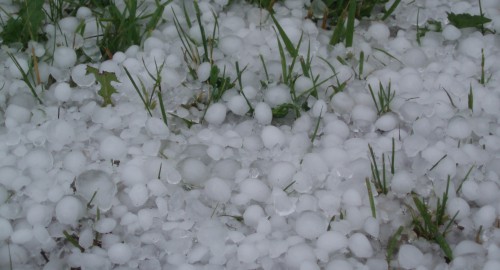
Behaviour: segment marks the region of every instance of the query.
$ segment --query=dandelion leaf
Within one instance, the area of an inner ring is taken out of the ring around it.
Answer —
[[[98,69],[90,66],[87,66],[87,74],[94,74],[96,80],[100,83],[101,87],[98,93],[103,99],[103,104],[102,104],[104,107],[108,105],[113,105],[112,99],[111,98],[112,94],[117,93],[116,89],[112,86],[111,82],[119,82],[117,78],[115,73],[108,72],[104,71],[105,72],[100,73]]]

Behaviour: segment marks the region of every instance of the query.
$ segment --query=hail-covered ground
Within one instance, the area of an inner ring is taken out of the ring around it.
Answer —
[[[211,63],[191,61],[174,22],[174,12],[182,29],[196,42],[203,60],[202,34],[191,3],[185,13],[179,0],[167,5],[160,24],[140,46],[133,46],[103,62],[80,62],[85,57],[100,59],[95,37],[101,34],[92,11],[82,6],[75,16],[45,27],[49,40],[45,43],[32,43],[26,52],[4,46],[1,51],[0,202],[0,268],[5,269],[298,269],[302,270],[387,269],[500,269],[500,124],[500,36],[474,28],[459,29],[448,22],[446,12],[480,14],[478,1],[403,0],[390,18],[384,21],[374,18],[356,22],[353,46],[328,45],[333,31],[321,29],[321,20],[306,19],[308,0],[288,0],[274,4],[275,17],[295,47],[300,41],[299,58],[311,60],[310,74],[304,75],[298,58],[293,70],[294,84],[285,84],[278,42],[279,32],[266,10],[237,1],[226,7],[224,0],[200,0],[201,22],[210,40],[216,23],[218,28],[211,58],[220,71],[219,76],[235,83],[219,100],[209,99],[214,89],[208,82]],[[454,258],[447,258],[438,244],[413,230],[412,219],[421,219],[411,195],[421,198],[434,216],[436,201],[443,198],[449,176],[450,180],[446,217],[455,217],[445,236]],[[39,104],[27,87],[17,66],[6,53],[12,53],[21,68],[27,70],[33,53],[41,59],[38,66],[41,82],[56,81],[38,94],[44,105]],[[373,148],[381,174],[383,153],[389,193],[380,195],[371,183],[376,211],[372,211],[365,179],[373,178],[368,144]],[[96,77],[87,72],[87,65],[115,74],[113,105],[104,107]],[[150,96],[159,77],[167,118],[163,120],[157,94],[151,95],[156,104],[150,116],[124,68],[140,89],[142,84]],[[483,27],[500,32],[500,1],[482,0],[482,10],[492,21]],[[390,88],[396,96],[380,114],[369,90],[370,85],[375,95]],[[276,108],[287,103],[300,107],[300,117],[292,108],[286,116],[278,119]],[[443,31],[428,31],[417,40],[418,31],[441,22]],[[303,101],[299,96],[316,86],[315,93]],[[86,25],[82,36],[74,31],[82,21]],[[280,37],[289,66],[292,59]],[[390,237],[397,239],[389,257]],[[3,10],[17,10],[4,0]],[[147,1],[142,7],[153,8],[156,1]],[[118,8],[123,9],[123,1],[117,1]]]

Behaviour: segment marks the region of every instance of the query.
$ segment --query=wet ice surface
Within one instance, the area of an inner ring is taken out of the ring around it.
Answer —
[[[5,83],[0,94],[1,105],[0,148],[0,268],[26,269],[212,269],[384,269],[391,268],[414,269],[499,269],[500,257],[498,218],[500,209],[499,68],[499,34],[482,34],[474,28],[458,29],[446,21],[446,12],[479,14],[478,3],[439,1],[402,1],[392,18],[385,21],[375,19],[358,24],[353,48],[326,45],[332,33],[307,19],[303,0],[288,0],[275,4],[275,16],[294,45],[304,36],[298,53],[305,58],[310,44],[311,74],[326,82],[301,105],[301,117],[294,118],[293,108],[285,118],[273,117],[273,111],[314,87],[314,80],[303,75],[297,63],[293,88],[284,84],[276,34],[268,12],[239,2],[222,10],[223,1],[200,1],[201,20],[210,34],[215,22],[212,11],[218,14],[219,38],[213,53],[214,63],[235,85],[217,101],[207,105],[212,62],[203,62],[188,68],[173,21],[174,12],[193,40],[201,41],[201,33],[191,6],[186,10],[193,21],[189,30],[181,0],[167,4],[161,25],[140,46],[134,46],[106,61],[89,63],[102,71],[114,72],[119,80],[113,106],[101,107],[95,77],[86,73],[86,63],[78,62],[79,46],[89,57],[99,59],[99,48],[78,34],[74,37],[75,48],[57,43],[51,64],[41,61],[41,80],[46,83],[51,75],[56,82],[41,95],[44,105],[38,105],[21,81],[22,73],[10,58],[2,58],[1,78]],[[446,212],[447,218],[456,217],[445,237],[455,258],[447,263],[440,246],[419,236],[412,228],[412,193],[422,198],[432,210],[445,191],[447,177],[451,177]],[[164,102],[168,119],[166,126],[158,104],[150,117],[123,68],[150,90],[155,83],[149,73],[155,70],[155,62],[166,62],[160,73]],[[374,187],[376,218],[372,212],[364,179],[372,177],[368,144],[372,145],[380,171],[384,155],[389,194],[378,194]],[[77,24],[85,23],[84,37],[96,37],[100,32],[91,11],[82,6],[75,17],[62,19],[56,41],[72,36]],[[395,96],[388,112],[379,113],[369,91],[369,85],[376,95],[390,84]],[[493,0],[482,0],[482,9],[492,21],[484,26],[500,32],[500,3]],[[429,31],[416,42],[417,9],[421,28],[432,19],[443,23],[443,32]],[[388,241],[400,226],[404,227],[398,247],[387,262]],[[22,70],[28,70],[32,53],[12,50]],[[32,44],[36,55],[42,57],[54,44]],[[363,74],[359,74],[360,51],[365,54]],[[480,83],[483,52],[486,83]],[[334,88],[345,82],[347,87],[336,94]],[[237,78],[236,63],[245,71]],[[65,234],[73,237],[79,247],[69,242]],[[391,172],[393,146],[395,173]],[[267,64],[265,72],[259,54]]]

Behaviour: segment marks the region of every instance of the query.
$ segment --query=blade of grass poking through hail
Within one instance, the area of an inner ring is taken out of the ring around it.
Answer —
[[[203,60],[207,62],[209,61],[208,51],[207,40],[205,33],[205,32],[201,19],[201,12],[199,8],[198,2],[199,1],[195,0],[194,3],[195,12],[196,16],[199,26],[201,34],[202,41],[204,50],[204,55]]]
[[[298,53],[298,52],[293,45],[292,41],[289,38],[284,30],[276,19],[272,13],[270,15],[280,35],[287,50],[292,57],[293,58],[297,57]]]
[[[386,20],[395,10],[399,4],[400,4],[401,0],[397,0],[393,2],[393,3],[386,12],[385,11],[383,18],[382,16],[382,20]]]
[[[351,0],[349,3],[349,9],[347,21],[346,32],[346,47],[352,47],[353,43],[354,31],[355,15],[356,11],[356,0]]]
[[[376,218],[376,211],[374,199],[372,188],[368,177],[364,179],[366,184],[369,197],[369,201],[372,214],[372,217],[375,218]]]

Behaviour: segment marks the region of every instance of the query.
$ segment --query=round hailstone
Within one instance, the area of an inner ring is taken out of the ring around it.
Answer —
[[[271,108],[268,104],[263,102],[260,102],[255,106],[254,111],[254,116],[258,123],[262,124],[263,125],[267,125],[271,123],[272,119],[272,112]]]
[[[294,85],[295,93],[297,95],[299,95],[313,88],[314,85],[311,79],[307,77],[303,76],[302,76],[298,78],[297,78]]]
[[[280,162],[277,162],[273,164],[268,174],[268,175],[267,179],[271,186],[275,187],[284,188],[292,182],[292,179],[296,171],[296,170],[295,166],[291,163],[289,162],[284,161]]]
[[[379,42],[383,42],[387,40],[388,39],[390,35],[390,31],[388,27],[388,26],[383,23],[377,22],[375,22],[370,25],[368,32],[371,37]]]
[[[399,121],[397,116],[393,113],[387,113],[383,115],[375,122],[375,127],[379,130],[386,132],[395,129],[397,126]]]
[[[0,241],[3,241],[9,238],[13,232],[13,230],[12,226],[8,220],[2,217],[0,217]]]
[[[489,259],[485,264],[482,269],[485,270],[496,270],[500,269],[500,262],[498,260],[494,259]]]
[[[147,187],[143,184],[136,184],[128,191],[128,195],[132,202],[132,203],[135,207],[139,207],[145,204],[148,199],[148,191]]]
[[[362,258],[368,258],[372,256],[373,254],[373,250],[371,245],[367,237],[363,234],[359,233],[355,233],[349,238],[349,242],[348,244],[349,248],[353,254],[357,257]]]
[[[399,195],[405,195],[411,192],[415,185],[414,177],[409,173],[405,171],[397,171],[394,175],[391,181],[391,190],[395,193]]]
[[[470,126],[467,120],[462,117],[453,117],[448,124],[447,133],[450,137],[458,139],[464,139],[470,136],[472,131]]]
[[[251,206],[247,207],[243,214],[243,220],[246,226],[254,227],[257,226],[259,222],[262,217],[266,217],[264,211],[261,206],[257,205],[249,205]]]
[[[343,92],[338,92],[340,93],[335,94],[332,99],[331,104],[332,109],[336,112],[345,113],[350,113],[355,105],[354,101],[348,94]]]
[[[63,83],[60,83],[56,86],[54,91],[54,95],[58,101],[65,102],[69,100],[71,96],[71,92],[72,92],[71,88],[69,84],[65,82],[61,82]]]
[[[442,32],[444,39],[452,41],[460,39],[461,33],[460,29],[459,29],[453,25],[449,24],[450,25],[445,26]]]
[[[353,108],[352,113],[352,117],[354,121],[362,121],[370,123],[372,123],[376,120],[377,116],[377,114],[375,110],[365,105],[357,105]]]
[[[352,270],[354,269],[352,265],[348,262],[344,260],[338,259],[337,259],[329,262],[326,267],[325,270]]]
[[[333,253],[337,251],[339,251],[347,247],[348,245],[348,241],[347,237],[343,234],[339,232],[335,231],[327,231],[320,235],[317,241],[316,242],[317,247],[326,251],[329,253]]]
[[[170,133],[170,132],[167,125],[166,125],[164,121],[159,118],[153,117],[149,118],[146,123],[146,128],[150,134],[157,136],[167,137]]]
[[[285,259],[286,263],[289,268],[294,268],[298,266],[302,263],[306,261],[316,261],[317,259],[315,254],[313,250],[308,244],[304,243],[299,243],[289,248],[285,257]]]
[[[485,229],[489,229],[493,224],[496,218],[496,211],[494,207],[490,205],[488,205],[481,207],[474,215],[473,220],[475,224],[476,228],[480,228],[482,226],[484,230]]]
[[[261,138],[265,147],[269,149],[271,149],[277,146],[281,147],[282,146],[284,145],[285,141],[286,140],[285,135],[278,127],[272,126],[271,127],[270,125],[263,128],[261,134]]]
[[[424,258],[423,253],[416,247],[412,245],[406,244],[405,244],[400,247],[398,255],[398,261],[400,266],[405,269],[413,269],[420,265],[422,262]]]
[[[200,64],[196,72],[197,72],[197,76],[199,81],[202,82],[206,81],[210,77],[211,67],[210,63],[206,62],[204,62]]]
[[[250,244],[243,244],[238,247],[237,254],[238,260],[243,263],[253,263],[260,255],[259,249],[254,245]]]
[[[263,181],[256,179],[246,179],[240,183],[240,191],[251,199],[252,199],[258,202],[266,202],[271,194],[271,190],[270,189]]]
[[[420,68],[424,67],[427,63],[427,57],[423,51],[419,48],[411,48],[404,53],[403,58],[403,63],[404,63],[408,66],[416,68]]]
[[[473,241],[469,240],[462,240],[453,250],[453,254],[457,257],[465,255],[475,254],[479,254],[483,253],[484,249],[483,246]]]
[[[21,57],[14,57],[17,61],[17,62],[18,65],[15,64],[15,62],[10,59],[8,60],[9,66],[9,71],[11,76],[15,78],[19,79],[23,78],[23,73],[24,71],[25,73],[29,72],[29,68],[28,61],[25,59]],[[17,66],[21,67],[21,70]],[[22,73],[21,71],[22,70],[23,71]]]
[[[55,210],[55,214],[58,221],[63,224],[70,225],[75,225],[82,216],[83,218],[84,211],[84,207],[81,201],[77,198],[73,196],[69,195],[62,198],[57,204]]]
[[[458,49],[459,53],[478,59],[482,56],[482,51],[485,47],[483,40],[479,38],[474,36],[471,36],[462,40],[461,39]]]
[[[218,202],[224,203],[228,202],[231,197],[231,189],[229,185],[223,180],[219,178],[210,178],[205,184],[204,192],[209,198]]]
[[[202,184],[206,178],[208,174],[208,169],[204,163],[197,159],[192,158],[188,158],[180,162],[179,166],[179,170],[182,177],[182,179],[185,183],[197,185]]]
[[[230,56],[238,52],[243,46],[243,40],[239,37],[235,35],[228,35],[226,36],[225,36],[219,40],[218,47],[226,56]]]
[[[225,119],[227,109],[225,105],[221,103],[215,103],[211,105],[210,105],[206,112],[204,120],[205,119],[209,124],[219,125],[223,123]]]
[[[115,264],[124,264],[128,262],[131,259],[132,255],[132,251],[128,244],[121,243],[116,243],[111,246],[108,250],[108,256],[111,262]]]
[[[47,170],[51,168],[52,168],[53,162],[53,157],[51,153],[45,150],[41,149],[35,149],[26,154],[24,158],[24,161],[27,167]]]
[[[303,211],[297,219],[295,223],[295,230],[299,236],[303,237],[307,239],[314,239],[326,232],[327,227],[328,223],[325,218],[321,215],[315,212],[311,211]]]
[[[112,180],[109,174],[103,171],[99,170],[89,170],[82,173],[76,178],[75,185],[78,194],[83,198],[88,201],[92,200],[92,203],[97,205],[98,208],[104,211],[109,210],[112,204],[113,199],[117,189],[115,184]]]
[[[40,204],[36,204],[32,206],[31,206],[28,211],[26,215],[26,218],[29,224],[34,225],[32,226],[38,225],[47,226],[50,222],[52,218],[52,211],[46,206]]]
[[[62,120],[54,120],[48,127],[48,140],[55,145],[59,146],[63,146],[72,143],[75,137],[75,130],[73,126],[73,125],[66,121]]]
[[[112,218],[101,218],[95,223],[95,227],[94,227],[96,231],[103,234],[111,232],[116,226],[117,224],[116,220]]]
[[[112,135],[110,135],[105,138],[104,138],[100,144],[100,149],[99,149],[101,156],[105,159],[113,159],[118,160],[122,158],[127,152],[127,146],[125,142],[120,138],[116,136]]]
[[[353,188],[346,190],[342,196],[342,202],[347,206],[361,206],[362,204],[362,198],[358,191],[355,189],[351,189]]]
[[[468,203],[463,199],[459,197],[454,197],[456,198],[451,198],[446,205],[446,209],[447,213],[450,217],[452,217],[456,215],[456,220],[461,220],[468,217],[470,213],[470,207]]]
[[[268,89],[266,91],[264,95],[264,101],[270,105],[271,107],[275,107],[286,103],[289,103],[291,100],[290,92],[288,88],[284,86],[280,85],[279,86],[275,86]]]
[[[17,123],[25,123],[29,122],[31,117],[31,113],[28,109],[21,106],[19,106],[15,104],[9,104],[6,110],[4,115],[5,119],[6,122],[10,121],[14,121]]]
[[[28,242],[33,239],[33,233],[32,229],[24,228],[26,229],[18,229],[14,232],[12,233],[11,237],[11,241],[16,244],[24,244]]]
[[[227,104],[228,107],[231,112],[237,115],[242,116],[246,114],[249,110],[250,108],[247,102],[244,97],[240,95],[236,95],[236,96],[231,97]]]
[[[54,52],[54,65],[60,68],[70,68],[74,66],[76,62],[77,58],[76,52],[71,48],[67,47],[57,47]]]

